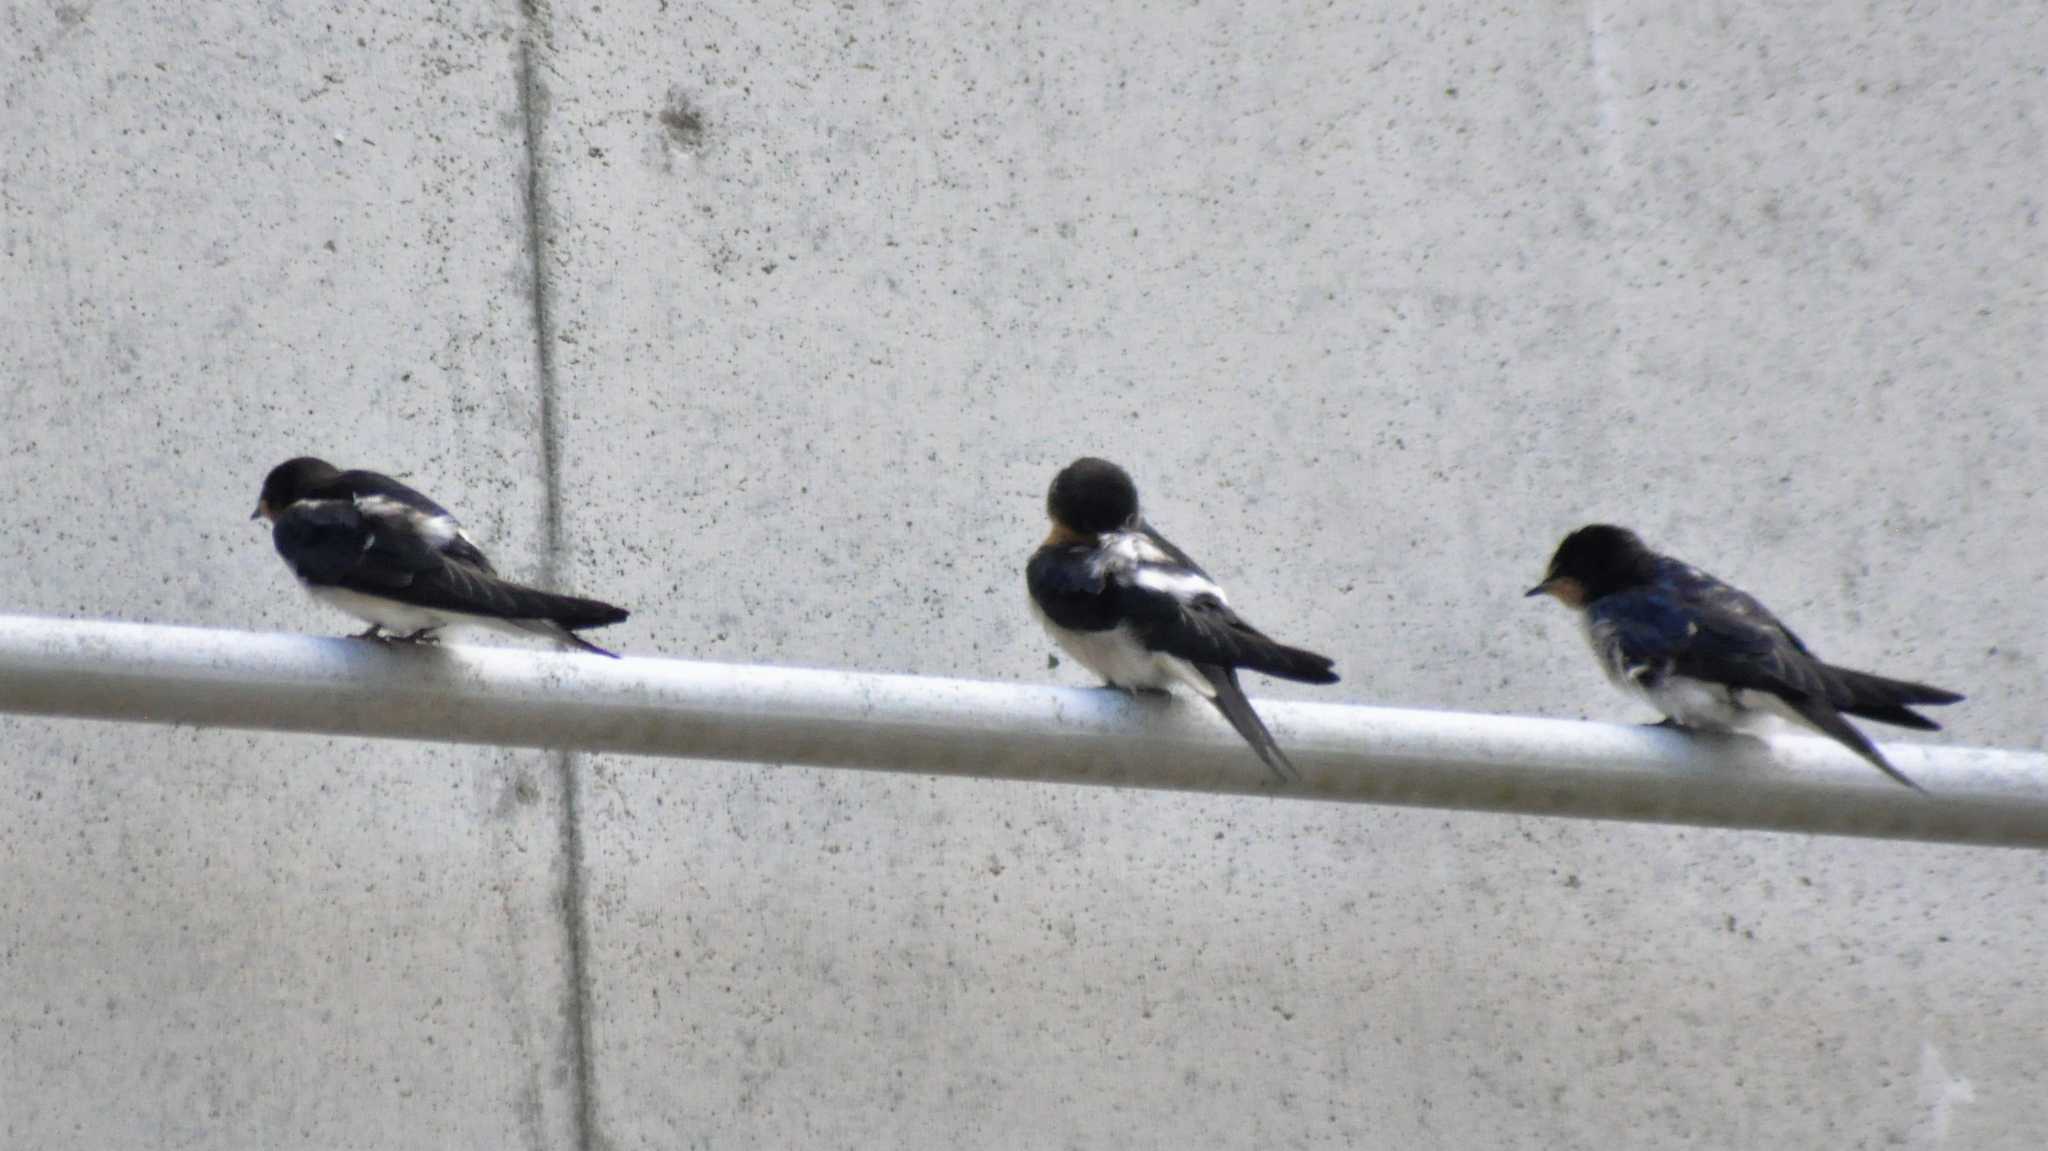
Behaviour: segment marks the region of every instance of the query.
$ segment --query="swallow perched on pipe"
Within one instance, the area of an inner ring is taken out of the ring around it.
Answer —
[[[1557,547],[1542,581],[1525,594],[1551,596],[1579,612],[1589,641],[1608,678],[1623,691],[1645,699],[1666,717],[1665,725],[1727,731],[1745,729],[1773,714],[1826,734],[1908,788],[1924,790],[1895,768],[1845,715],[1920,730],[1939,730],[1939,725],[1907,706],[1952,704],[1965,698],[1958,693],[1914,682],[1890,679],[1825,663],[1754,597],[1688,564],[1650,549],[1631,530],[1597,523],[1572,532]]]
[[[1053,479],[1046,502],[1053,529],[1026,566],[1026,578],[1034,613],[1059,646],[1111,686],[1133,691],[1162,691],[1181,683],[1212,703],[1280,779],[1298,779],[1298,773],[1251,706],[1239,683],[1239,668],[1299,682],[1327,685],[1338,681],[1330,658],[1277,643],[1246,622],[1231,607],[1223,590],[1192,559],[1145,522],[1140,513],[1136,486],[1125,470],[1103,459],[1081,458],[1066,467]]]
[[[420,492],[387,476],[367,470],[343,471],[320,459],[302,456],[278,465],[267,474],[253,518],[270,520],[276,549],[311,596],[371,624],[358,638],[394,638],[412,642],[431,641],[439,628],[460,624],[543,636],[574,648],[613,658],[617,655],[583,639],[577,632],[624,621],[630,613],[608,603],[536,590],[500,577],[482,550],[448,511]]]

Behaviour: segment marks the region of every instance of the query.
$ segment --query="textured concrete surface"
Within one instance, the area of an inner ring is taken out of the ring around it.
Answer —
[[[298,593],[249,513],[266,468],[297,451],[407,469],[471,518],[513,571],[540,563],[544,528],[515,11],[347,7],[28,4],[0,11],[0,508],[0,611],[353,631]],[[562,788],[544,755],[80,724],[0,721],[0,1144],[9,1147],[564,1147],[575,1141],[575,1032],[563,920]]]
[[[1255,622],[1340,656],[1343,698],[1624,719],[1563,613],[1519,598],[1565,529],[1608,516],[1757,589],[1832,656],[1968,687],[1960,737],[2039,746],[2044,612],[2042,233],[2035,224],[2047,37],[2036,16],[1990,4],[1918,18],[1850,6],[1289,8],[1254,5],[767,7],[630,2],[552,7],[544,152],[565,491],[576,579],[632,589],[653,647],[722,657],[1025,678],[1049,674],[1019,580],[1052,470],[1085,450],[1131,464],[1163,528],[1208,564]],[[595,1129],[609,1145],[1610,1147],[1679,1147],[2032,1146],[2048,1117],[2040,1059],[2044,863],[2037,856],[1603,826],[598,760],[583,777]]]
[[[2025,5],[1896,12],[1843,4],[1446,7],[751,5],[627,1],[451,11],[286,5],[262,17],[37,5],[8,11],[0,150],[0,364],[5,444],[7,609],[340,629],[296,598],[245,510],[263,466],[301,446],[412,469],[507,558],[639,609],[613,637],[628,650],[978,676],[1071,678],[1024,612],[1021,574],[1051,472],[1085,450],[1130,464],[1158,523],[1211,568],[1255,622],[1339,657],[1342,700],[1645,719],[1604,687],[1563,612],[1519,598],[1563,530],[1610,517],[1758,592],[1829,657],[1967,689],[1946,739],[2041,747],[2048,578],[2041,202],[2048,27]],[[3,729],[0,1131],[21,1144],[703,1146],[1365,1146],[2033,1148],[2048,1119],[2042,858],[2019,853],[593,758],[564,777],[538,757],[18,722]],[[117,532],[101,525],[162,487],[189,502]]]

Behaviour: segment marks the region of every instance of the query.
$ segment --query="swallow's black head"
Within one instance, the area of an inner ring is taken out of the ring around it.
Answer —
[[[1655,578],[1656,555],[1633,532],[1617,526],[1597,524],[1583,527],[1565,537],[1553,555],[1543,582],[1528,591],[1528,595],[1549,594],[1570,606],[1579,607],[1610,594],[1646,584]]]
[[[1085,457],[1072,462],[1055,477],[1047,496],[1047,512],[1056,524],[1080,535],[1096,535],[1121,529],[1136,519],[1139,510],[1137,492],[1131,477],[1117,465],[1098,458]]]
[[[340,474],[338,469],[325,461],[311,457],[299,457],[285,462],[272,469],[263,482],[258,506],[251,519],[264,518],[273,520],[314,487]]]

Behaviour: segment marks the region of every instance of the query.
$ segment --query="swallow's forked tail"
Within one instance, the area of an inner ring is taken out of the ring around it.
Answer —
[[[1248,743],[1272,772],[1284,783],[1300,780],[1299,772],[1278,745],[1271,733],[1254,710],[1239,683],[1235,669],[1216,665],[1202,664],[1194,666],[1213,690],[1209,700]]]
[[[1912,729],[1928,731],[1940,730],[1939,724],[1911,709],[1908,705],[1946,705],[1964,700],[1961,694],[1919,683],[1891,679],[1845,668],[1823,665],[1830,703],[1844,714]]]
[[[1340,681],[1331,659],[1313,652],[1279,643],[1259,634],[1254,641],[1249,637],[1238,637],[1241,647],[1235,654],[1238,666],[1274,677],[1303,683],[1327,685]]]
[[[615,659],[620,658],[617,654],[587,641],[575,633],[580,630],[605,626],[624,621],[630,616],[627,610],[596,600],[547,592],[487,576],[478,576],[491,582],[491,605],[496,615],[513,628],[552,639],[574,648]]]
[[[1865,735],[1845,718],[1842,712],[1830,702],[1813,696],[1780,697],[1811,725],[1858,755],[1896,781],[1913,790],[1924,793],[1925,789],[1892,765]]]
[[[547,619],[522,619],[505,621],[519,630],[551,639],[575,649],[614,659],[623,658],[616,653],[589,642],[565,625]]]

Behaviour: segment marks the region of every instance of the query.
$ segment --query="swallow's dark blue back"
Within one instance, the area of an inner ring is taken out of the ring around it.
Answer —
[[[1666,557],[1659,557],[1656,588],[1669,594],[1678,605],[1745,621],[1758,627],[1776,632],[1803,654],[1807,650],[1803,642],[1754,597],[1728,583],[1683,562]]]
[[[1706,682],[1767,691],[1782,695],[1814,691],[1818,664],[1755,599],[1691,568],[1653,584],[1601,598],[1587,607],[1595,637],[1604,637],[1606,659],[1622,669],[1650,668],[1653,678],[1669,672]]]

